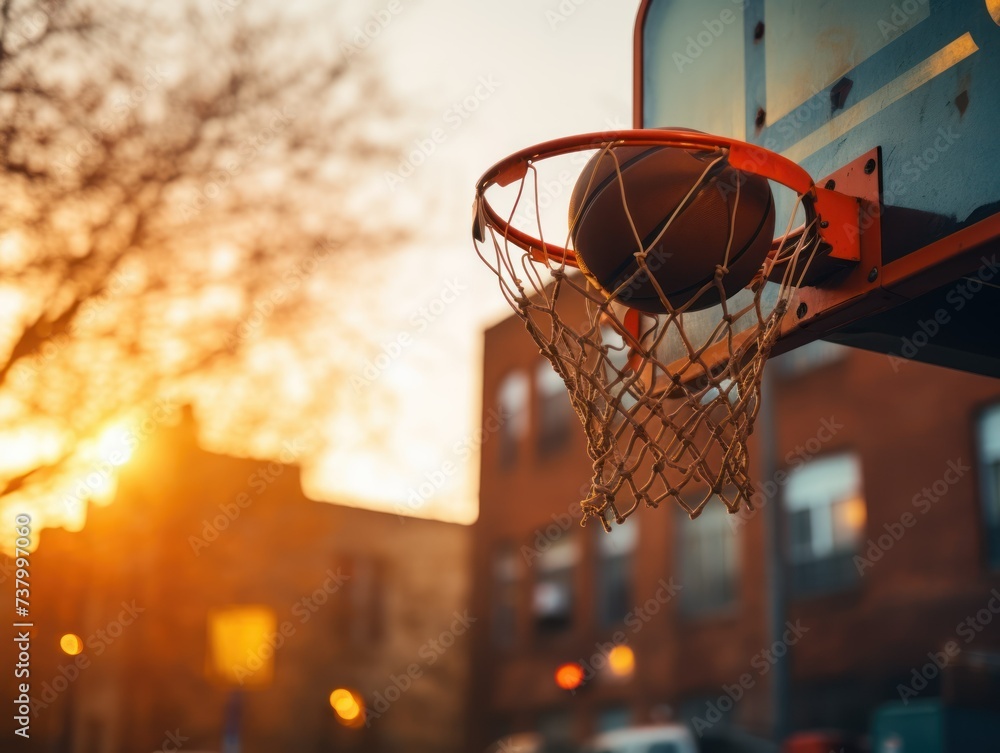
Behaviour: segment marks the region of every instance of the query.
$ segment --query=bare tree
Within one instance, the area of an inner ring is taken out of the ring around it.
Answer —
[[[398,111],[357,48],[311,18],[287,20],[261,14],[235,0],[207,0],[200,4],[122,4],[84,0],[0,0],[0,371],[0,432],[7,445],[19,438],[21,448],[0,467],[0,498],[35,491],[49,494],[81,472],[80,447],[110,421],[173,389],[189,390],[207,373],[239,407],[224,420],[242,431],[267,417],[276,432],[302,425],[303,416],[320,415],[348,393],[347,379],[337,380],[337,347],[361,335],[364,320],[339,315],[337,282],[345,289],[362,259],[389,253],[401,236],[384,209],[374,207],[369,175],[379,176],[391,156]]]

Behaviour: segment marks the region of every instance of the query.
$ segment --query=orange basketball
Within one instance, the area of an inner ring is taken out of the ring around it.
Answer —
[[[765,178],[734,169],[721,160],[686,203],[684,198],[718,155],[714,152],[657,146],[651,147],[621,147],[596,154],[585,166],[573,190],[569,209],[572,242],[581,268],[621,303],[649,314],[663,313],[667,310],[649,277],[655,278],[673,309],[690,303],[689,312],[720,303],[720,292],[716,284],[701,292],[716,274],[716,266],[723,263],[731,233],[732,244],[727,273],[721,278],[726,299],[746,287],[763,264],[773,239],[775,212],[770,185]],[[634,255],[641,248],[648,249],[647,264],[650,272],[629,280],[640,269]],[[679,206],[680,210],[664,233],[664,228]],[[615,158],[622,174],[619,182]],[[629,210],[623,203],[623,187]]]

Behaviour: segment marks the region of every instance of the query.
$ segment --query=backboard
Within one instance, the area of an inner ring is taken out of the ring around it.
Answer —
[[[776,354],[820,338],[912,359],[1000,377],[1000,168],[995,137],[1000,128],[1000,0],[698,0],[643,0],[635,29],[634,125],[638,128],[685,127],[760,144],[802,165],[822,185],[831,178],[839,189],[870,197],[876,210],[861,218],[863,257],[851,295],[828,296],[828,291],[803,290],[798,316],[788,316]],[[706,327],[719,319],[711,310],[685,316],[705,318]]]

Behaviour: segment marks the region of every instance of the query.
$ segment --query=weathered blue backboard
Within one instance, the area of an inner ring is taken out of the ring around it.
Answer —
[[[884,296],[899,295],[899,305],[840,319],[823,338],[1000,377],[1000,268],[992,262],[1000,250],[1000,165],[996,146],[1000,128],[1000,0],[648,0],[641,5],[636,30],[635,126],[687,127],[758,143],[798,162],[820,180],[876,148],[880,149],[882,261],[887,265]],[[905,341],[935,316],[946,321],[916,354],[902,354]]]

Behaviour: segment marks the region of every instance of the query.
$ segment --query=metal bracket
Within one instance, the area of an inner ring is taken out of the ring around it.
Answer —
[[[822,336],[826,332],[899,302],[898,298],[882,289],[881,186],[881,149],[876,147],[817,182],[817,214],[820,220],[820,235],[831,247],[825,258],[840,269],[826,267],[818,278],[814,277],[794,293],[789,312],[782,323],[782,336],[775,351],[781,352]]]

